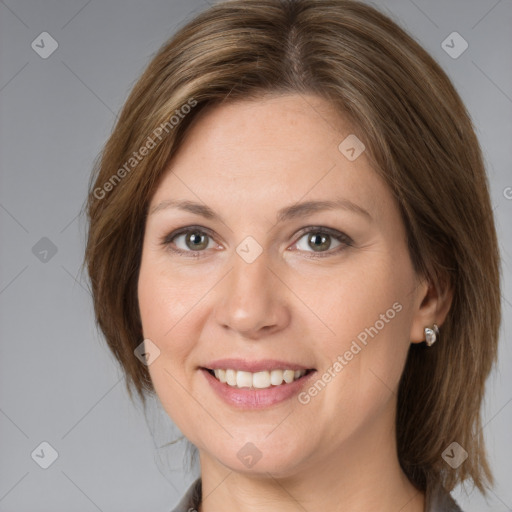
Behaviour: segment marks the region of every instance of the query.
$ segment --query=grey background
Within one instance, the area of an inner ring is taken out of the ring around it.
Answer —
[[[129,401],[116,364],[95,329],[91,300],[79,271],[83,256],[86,223],[79,215],[85,198],[92,164],[110,133],[117,114],[134,83],[154,53],[175,30],[208,5],[204,0],[101,1],[97,0],[0,0],[0,317],[0,512],[80,511],[170,511],[196,473],[182,472],[183,443],[166,450],[157,448],[178,434],[165,414],[154,405],[146,415]],[[466,512],[512,511],[512,445],[510,435],[512,420],[511,288],[512,204],[512,70],[512,0],[467,1],[385,0],[377,6],[408,30],[446,70],[470,110],[486,159],[503,260],[503,322],[498,366],[489,381],[484,410],[485,436],[497,484],[487,503],[477,492],[457,488],[453,494]],[[451,58],[440,45],[452,31],[459,32],[470,46],[458,59]],[[44,60],[30,46],[44,30],[58,42],[58,50]],[[58,459],[46,470],[35,463],[43,440],[58,452]]]

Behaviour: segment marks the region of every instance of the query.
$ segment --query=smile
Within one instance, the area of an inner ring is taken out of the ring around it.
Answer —
[[[265,389],[285,384],[289,384],[299,379],[307,374],[310,370],[275,369],[268,371],[251,372],[231,369],[208,369],[208,372],[216,378],[220,382],[239,389],[244,388]]]

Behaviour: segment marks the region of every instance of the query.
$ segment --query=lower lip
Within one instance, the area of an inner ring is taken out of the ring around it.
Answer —
[[[317,371],[312,371],[306,375],[295,381],[264,389],[239,388],[230,386],[226,383],[222,383],[218,380],[205,369],[201,369],[207,380],[215,392],[228,404],[243,409],[262,409],[285,401],[297,395],[315,373]]]

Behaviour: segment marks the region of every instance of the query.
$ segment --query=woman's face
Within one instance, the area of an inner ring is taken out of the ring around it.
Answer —
[[[138,290],[144,337],[156,345],[161,353],[148,367],[154,387],[166,411],[190,441],[199,448],[202,459],[217,462],[233,470],[286,476],[363,447],[374,450],[384,441],[393,443],[396,393],[410,343],[422,328],[418,312],[427,287],[416,277],[407,249],[405,229],[390,190],[371,168],[365,152],[356,145],[351,127],[335,114],[332,106],[316,96],[291,95],[227,104],[212,110],[194,125],[151,200],[144,239]]]

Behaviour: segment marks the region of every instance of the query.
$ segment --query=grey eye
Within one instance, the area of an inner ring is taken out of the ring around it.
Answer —
[[[313,250],[315,252],[325,252],[331,248],[332,244],[333,235],[328,234],[321,231],[312,231],[302,236],[296,244],[297,248],[300,250],[308,251],[308,248]],[[307,246],[301,246],[300,244],[303,239],[307,239]],[[336,242],[340,245],[341,245],[341,242]]]
[[[189,231],[177,235],[172,239],[178,249],[186,251],[187,249],[193,251],[201,251],[208,248],[209,243],[211,242],[209,235],[201,231],[197,230]],[[185,247],[181,246],[177,241],[184,236]]]

